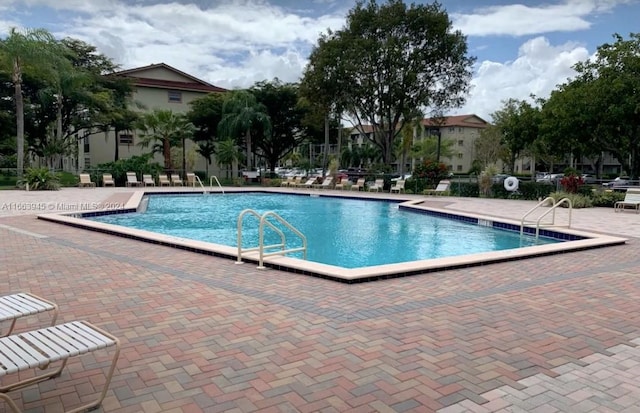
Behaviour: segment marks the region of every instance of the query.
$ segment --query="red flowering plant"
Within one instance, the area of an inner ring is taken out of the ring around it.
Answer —
[[[440,180],[447,178],[449,172],[446,165],[440,162],[436,162],[432,160],[427,160],[422,163],[417,165],[413,170],[411,179],[416,181],[416,190],[421,191],[428,188],[431,189],[435,187]]]
[[[565,171],[565,175],[560,181],[561,185],[567,193],[577,193],[580,186],[584,184],[584,179],[574,171]]]

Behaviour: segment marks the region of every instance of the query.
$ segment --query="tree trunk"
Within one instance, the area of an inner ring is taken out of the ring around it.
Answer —
[[[15,93],[16,117],[16,131],[17,173],[18,179],[22,178],[24,169],[24,109],[23,96],[21,86],[21,70],[18,59],[14,59],[14,65],[13,78]]]
[[[115,144],[114,157],[114,161],[118,161],[119,159],[119,132],[121,132],[117,129],[115,129],[114,131],[115,137],[114,135]],[[105,131],[105,135],[108,136],[108,131],[109,130]]]
[[[163,139],[163,155],[164,159],[165,169],[173,170],[173,167],[171,157],[171,151],[170,144],[168,139]]]
[[[247,170],[250,171],[252,170],[252,159],[251,136],[250,129],[247,129],[245,139],[246,137],[247,153],[247,158],[246,160]]]
[[[322,178],[324,179],[326,171],[327,163],[327,157],[329,149],[330,135],[330,130],[329,115],[328,113],[325,117],[324,124],[324,130],[325,136],[323,156],[322,167]]]
[[[337,149],[337,169],[340,170],[341,168],[342,148],[342,127],[340,119],[339,120],[338,134]]]

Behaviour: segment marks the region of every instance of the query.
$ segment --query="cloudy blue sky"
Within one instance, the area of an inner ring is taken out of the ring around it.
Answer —
[[[277,77],[286,81],[298,80],[307,61],[307,57],[319,34],[328,28],[337,29],[344,25],[346,12],[354,5],[354,0],[175,0],[0,0],[0,35],[5,36],[10,27],[44,27],[60,38],[70,36],[96,45],[101,52],[113,58],[123,69],[163,62],[222,87],[247,87],[257,81]],[[490,114],[500,107],[503,100],[509,98],[525,99],[531,94],[544,97],[557,85],[573,75],[571,66],[592,56],[598,45],[611,41],[614,33],[625,35],[638,30],[637,19],[640,14],[640,0],[551,0],[543,1],[521,0],[441,0],[455,27],[467,35],[471,54],[477,57],[472,84],[473,88],[465,106],[452,113],[475,113],[490,120]]]

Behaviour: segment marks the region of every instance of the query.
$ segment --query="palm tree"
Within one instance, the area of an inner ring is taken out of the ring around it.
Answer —
[[[235,139],[229,139],[222,141],[218,142],[216,146],[216,157],[219,164],[222,165],[227,166],[226,173],[226,177],[229,178],[229,169],[233,167],[234,163],[240,161],[242,157],[242,154],[236,144]]]
[[[168,170],[174,169],[171,157],[171,148],[181,145],[185,139],[191,138],[195,127],[182,115],[173,113],[171,110],[154,110],[154,111],[143,115],[140,119],[138,127],[141,131],[139,146],[145,148],[152,145],[152,149],[151,153],[162,153],[164,160],[164,167]]]
[[[252,170],[252,142],[251,129],[257,127],[261,127],[266,135],[270,132],[271,126],[270,117],[268,116],[266,107],[262,104],[258,103],[254,95],[247,91],[240,90],[232,92],[223,104],[222,110],[223,116],[218,126],[220,136],[233,138],[244,133],[246,145],[246,161],[248,170]]]
[[[438,139],[434,136],[430,136],[416,143],[411,150],[411,154],[414,158],[436,160],[438,152]],[[440,153],[440,158],[450,159],[454,156],[453,141],[448,139],[441,139],[439,151]]]
[[[54,50],[58,48],[54,37],[47,31],[43,29],[26,29],[20,32],[15,28],[11,28],[9,35],[4,41],[0,42],[0,66],[6,68],[11,74],[14,87],[14,95],[16,111],[16,138],[17,170],[18,178],[22,178],[24,167],[24,105],[22,87],[22,76],[25,65],[46,66],[47,61],[55,54]]]

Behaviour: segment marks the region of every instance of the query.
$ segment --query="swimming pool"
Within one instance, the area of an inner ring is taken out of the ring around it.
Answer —
[[[245,193],[239,194],[195,195],[155,195],[148,198],[146,212],[98,216],[90,219],[100,222],[150,231],[172,236],[237,247],[237,218],[241,211],[250,208],[261,214],[273,210],[306,235],[308,242],[307,260],[345,268],[358,268],[527,247],[557,243],[561,240],[543,237],[537,239],[532,236],[458,220],[422,214],[399,208],[399,203],[334,197],[315,197],[285,194]],[[253,247],[258,245],[258,227],[256,218],[248,217],[243,222],[243,248]],[[272,244],[278,241],[273,231],[265,231],[266,244]],[[288,247],[300,246],[300,240],[288,233]],[[301,253],[291,255],[301,258]]]
[[[355,283],[462,268],[495,263],[616,245],[623,245],[627,240],[623,238],[571,229],[554,227],[540,230],[541,235],[568,241],[488,252],[354,268],[348,268],[295,258],[275,256],[265,258],[264,263],[266,268],[325,278],[346,283]],[[128,227],[95,221],[87,218],[117,214],[128,214],[144,209],[146,196],[176,194],[193,195],[199,191],[189,188],[172,189],[156,188],[140,190],[124,193],[128,200],[117,209],[59,213],[38,214],[37,219],[73,227],[155,244],[159,246],[173,248],[201,254],[237,260],[237,248],[209,242],[199,241]],[[376,194],[335,191],[294,191],[300,196],[314,197],[363,198],[370,200],[395,202],[400,209],[422,214],[438,216],[468,222],[475,225],[506,229],[516,232],[520,231],[521,221],[496,217],[498,210],[489,211],[485,214],[457,211],[444,206],[449,203],[414,195],[401,195]],[[224,191],[238,194],[267,193],[291,194],[292,192],[274,188],[263,188],[257,191],[251,188],[232,188]],[[243,257],[243,262],[249,264],[258,262],[257,253],[252,257]],[[534,233],[536,228],[529,226],[524,228],[525,232]],[[223,191],[214,188],[214,193]]]

